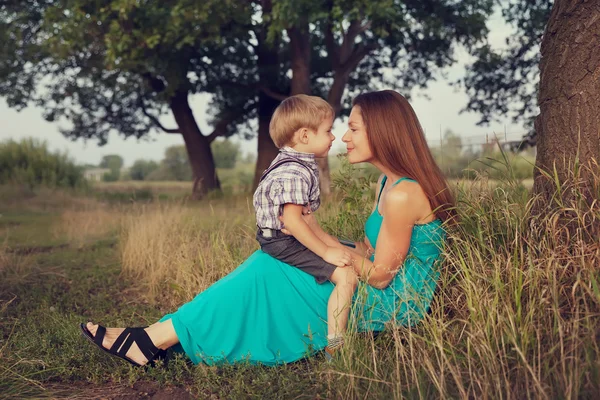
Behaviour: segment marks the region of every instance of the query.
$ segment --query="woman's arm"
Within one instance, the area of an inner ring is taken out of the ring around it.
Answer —
[[[372,248],[366,243],[366,237],[364,242],[353,242],[356,247],[354,248],[341,244],[337,238],[324,231],[314,216],[314,214],[305,214],[303,217],[305,221],[309,226],[315,235],[320,238],[323,242],[329,246],[341,248],[349,251],[361,258],[365,257],[369,258],[373,252]]]
[[[377,241],[377,247],[374,262],[364,259],[354,263],[354,269],[360,278],[371,286],[381,289],[386,288],[402,266],[410,245],[413,227],[422,212],[423,205],[421,196],[409,192],[400,188],[395,189],[387,193],[384,204],[385,214]]]
[[[367,238],[365,237],[363,241],[357,242],[353,242],[355,246],[354,248],[339,243],[338,239],[324,231],[314,216],[314,214],[303,212],[303,218],[313,231],[317,237],[318,237],[329,246],[336,247],[341,247],[352,252],[362,258],[370,258],[374,251]],[[372,211],[373,212],[377,205],[377,200],[384,174],[380,174],[375,190],[375,200]]]

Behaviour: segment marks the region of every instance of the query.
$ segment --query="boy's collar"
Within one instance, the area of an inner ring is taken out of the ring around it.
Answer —
[[[310,161],[314,161],[316,156],[312,153],[307,153],[298,151],[289,146],[285,146],[280,149],[280,152],[290,153],[295,157],[305,160]]]

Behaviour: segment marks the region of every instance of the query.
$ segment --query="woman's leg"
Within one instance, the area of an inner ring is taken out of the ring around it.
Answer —
[[[155,323],[144,329],[156,347],[165,350],[180,342],[177,336],[171,320]],[[106,328],[106,333],[104,337],[102,345],[107,349],[110,349],[117,337],[123,332],[124,328]],[[134,361],[141,365],[146,364],[148,360],[146,358],[139,349],[137,345],[134,343],[126,355]],[[99,326],[88,322],[87,324],[87,328],[94,337]]]

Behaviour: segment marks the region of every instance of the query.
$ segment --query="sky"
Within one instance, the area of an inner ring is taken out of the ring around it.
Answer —
[[[0,99],[0,141],[8,139],[19,140],[23,138],[30,137],[46,140],[51,150],[67,151],[75,161],[81,164],[98,164],[104,155],[117,154],[123,157],[126,166],[130,166],[136,159],[150,159],[158,161],[162,159],[166,148],[173,145],[183,145],[183,138],[177,134],[153,133],[140,140],[133,138],[126,139],[112,133],[106,145],[100,147],[95,140],[84,141],[80,139],[76,141],[67,140],[59,131],[60,123],[51,123],[43,120],[41,108],[29,107],[19,112],[8,107],[4,99]],[[441,136],[448,129],[463,137],[463,142],[474,143],[485,141],[486,134],[490,139],[494,135],[501,137],[506,135],[509,140],[519,140],[527,130],[520,124],[513,124],[509,118],[503,118],[487,127],[477,126],[478,114],[472,113],[459,113],[469,101],[467,95],[451,86],[449,82],[462,76],[470,56],[463,50],[459,49],[456,53],[457,63],[448,70],[448,80],[442,79],[430,83],[428,89],[415,89],[411,94],[411,103],[423,127],[430,146],[439,144]],[[504,39],[514,31],[504,23],[497,12],[489,23],[490,32],[489,41],[495,47],[504,46]],[[210,126],[205,122],[209,96],[205,95],[198,95],[190,98],[190,104],[202,132],[206,133],[211,131]],[[345,147],[340,139],[346,130],[346,122],[338,118],[334,126],[333,132],[336,137],[332,151],[333,155],[342,151]],[[233,140],[240,141],[243,153],[256,153],[257,140],[244,140],[233,137]],[[160,120],[166,127],[175,127],[172,116],[166,116]]]

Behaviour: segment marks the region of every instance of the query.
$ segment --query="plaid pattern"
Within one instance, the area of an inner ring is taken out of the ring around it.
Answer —
[[[316,211],[320,204],[319,173],[314,154],[298,152],[288,147],[283,147],[271,165],[285,158],[293,158],[300,161],[309,168],[303,166],[296,162],[289,162],[270,171],[259,184],[253,196],[253,203],[256,213],[257,227],[262,228],[281,230],[283,225],[278,218],[282,213],[283,205],[289,203],[309,206],[312,212]]]

